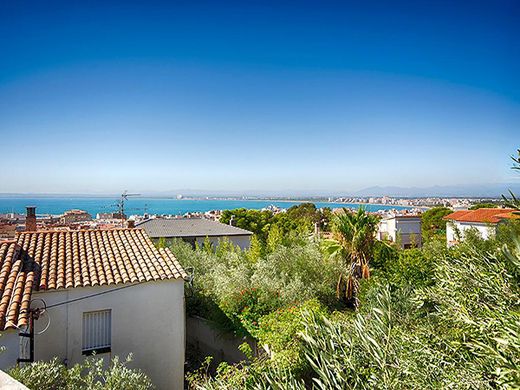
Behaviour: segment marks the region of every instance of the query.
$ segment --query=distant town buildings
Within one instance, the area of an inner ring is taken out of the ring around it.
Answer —
[[[332,200],[333,202],[342,203],[374,204],[375,204],[411,207],[418,207],[423,208],[441,206],[457,209],[466,209],[477,203],[490,203],[499,202],[499,199],[479,198],[443,198],[437,197],[415,198],[405,198],[384,196],[382,197],[340,197]]]
[[[92,219],[91,215],[85,211],[76,209],[71,210],[67,211],[61,216],[60,221],[63,224],[69,224],[81,222],[91,221]]]
[[[126,219],[126,215],[122,214],[118,212],[106,212],[102,213],[99,213],[96,215],[96,219],[99,220],[111,220],[118,219],[116,220]]]

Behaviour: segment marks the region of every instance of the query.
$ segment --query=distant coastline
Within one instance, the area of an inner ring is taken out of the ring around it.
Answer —
[[[325,207],[335,208],[342,207],[358,208],[363,205],[368,211],[389,210],[393,209],[400,210],[412,209],[414,207],[376,204],[336,202],[330,202],[326,200],[311,199],[307,200],[299,199],[295,200],[285,199],[198,199],[188,198],[184,199],[164,198],[151,198],[137,197],[128,199],[125,206],[126,214],[130,215],[137,214],[160,214],[181,215],[192,212],[206,212],[214,210],[221,210],[241,208],[256,209],[262,209],[272,205],[282,208],[286,208],[306,202],[313,202],[318,208]],[[25,206],[32,205],[37,206],[37,214],[61,215],[65,210],[76,209],[85,210],[94,216],[98,213],[117,211],[117,197],[35,197],[6,197],[0,195],[0,213],[8,213],[12,212],[25,213]]]

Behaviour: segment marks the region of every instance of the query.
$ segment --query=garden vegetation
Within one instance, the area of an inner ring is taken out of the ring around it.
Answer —
[[[209,370],[211,357],[186,376],[192,389],[394,389],[399,388],[506,389],[520,388],[520,222],[515,220],[502,224],[493,239],[483,240],[476,231],[467,233],[463,243],[447,249],[442,218],[446,210],[434,210],[423,233],[426,242],[424,247],[402,250],[389,243],[374,241],[374,220],[365,211],[351,212],[347,210],[329,218],[331,234],[324,239],[311,234],[312,228],[305,231],[285,230],[271,223],[257,238],[249,251],[241,251],[226,241],[214,249],[208,244],[194,249],[181,242],[175,242],[172,249],[184,266],[194,268],[195,276],[188,304],[189,312],[209,319],[220,329],[255,338],[260,347],[257,355],[245,344],[243,350],[248,358],[238,364],[221,363],[215,371]]]

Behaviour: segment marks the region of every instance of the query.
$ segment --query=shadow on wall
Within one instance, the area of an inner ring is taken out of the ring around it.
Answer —
[[[212,356],[213,360],[210,368],[213,372],[221,362],[226,362],[231,364],[246,360],[246,356],[239,350],[239,346],[245,342],[249,344],[254,354],[257,355],[257,346],[255,341],[249,337],[238,337],[231,334],[224,333],[213,328],[207,319],[196,316],[191,316],[186,318],[186,340],[187,344],[186,351],[186,360],[188,365],[187,370],[198,368],[206,356]]]

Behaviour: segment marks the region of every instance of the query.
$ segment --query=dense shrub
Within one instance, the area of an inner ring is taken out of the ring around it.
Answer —
[[[239,334],[250,334],[257,329],[259,319],[264,315],[281,308],[300,304],[314,297],[327,304],[335,303],[334,292],[335,279],[337,275],[338,263],[322,255],[318,244],[308,239],[295,238],[283,245],[278,245],[269,253],[259,258],[253,259],[250,252],[238,250],[225,241],[216,248],[198,248],[194,250],[188,245],[180,241],[175,241],[172,245],[172,249],[183,266],[194,270],[193,288],[188,291],[187,305],[189,313],[203,316],[217,324],[220,328],[231,329]]]
[[[339,263],[322,255],[319,247],[316,243],[309,241],[299,241],[290,246],[280,246],[274,251],[258,261],[255,265],[251,278],[251,284],[256,288],[279,292],[280,296],[279,300],[282,305],[293,305],[316,297],[324,302],[329,302],[335,299],[335,283],[340,267]]]
[[[257,340],[259,344],[268,352],[273,364],[282,366],[293,371],[302,372],[306,366],[306,362],[303,354],[302,341],[300,334],[304,329],[306,317],[311,313],[316,316],[323,317],[328,315],[326,308],[316,300],[310,300],[300,305],[277,310],[260,318],[258,328],[253,335]]]

